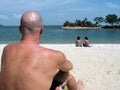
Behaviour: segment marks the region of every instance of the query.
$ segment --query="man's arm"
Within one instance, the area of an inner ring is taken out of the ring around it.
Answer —
[[[60,62],[59,66],[59,70],[64,71],[62,72],[67,72],[71,70],[73,67],[72,63],[68,60],[66,58],[64,54],[62,52],[59,58]]]
[[[62,84],[66,84],[67,81],[69,77],[69,72],[73,67],[72,63],[68,60],[66,58],[64,54],[60,52],[59,51],[57,55],[59,56],[57,56],[58,60],[58,64],[59,62],[58,67],[58,71],[54,77],[53,81],[54,80],[58,80],[57,81],[62,82]]]

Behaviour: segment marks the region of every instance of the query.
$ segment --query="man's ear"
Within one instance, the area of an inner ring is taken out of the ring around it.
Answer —
[[[21,30],[23,30],[21,25],[20,27],[19,25],[19,30],[22,35],[23,31]]]
[[[44,33],[43,32],[43,26],[41,26],[40,29],[40,34]]]

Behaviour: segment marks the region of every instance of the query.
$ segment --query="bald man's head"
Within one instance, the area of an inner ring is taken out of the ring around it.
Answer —
[[[29,11],[25,13],[24,13],[21,19],[21,25],[20,25],[25,32],[29,31],[30,32],[35,32],[41,29],[39,28],[42,28],[42,18],[39,13],[38,13],[34,11]]]

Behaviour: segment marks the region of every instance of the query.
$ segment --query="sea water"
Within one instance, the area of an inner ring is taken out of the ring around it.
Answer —
[[[41,36],[40,43],[45,44],[74,44],[77,37],[78,36],[80,36],[82,41],[83,41],[85,36],[87,36],[89,40],[90,43],[93,44],[120,44],[120,30],[91,30],[93,29],[89,30],[63,30],[61,25],[45,25],[44,28],[43,34]],[[21,38],[21,33],[19,31],[19,27],[17,26],[0,26],[0,44],[8,44],[18,42]]]

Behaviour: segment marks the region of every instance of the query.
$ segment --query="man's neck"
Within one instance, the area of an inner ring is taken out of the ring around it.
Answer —
[[[39,44],[39,37],[26,36],[24,36],[21,38],[21,42],[23,42],[27,44]]]

